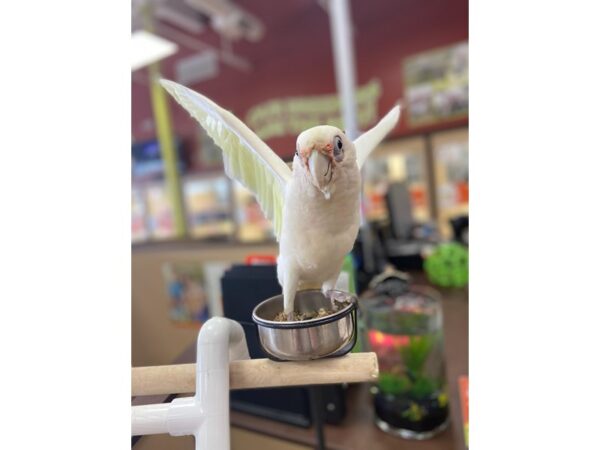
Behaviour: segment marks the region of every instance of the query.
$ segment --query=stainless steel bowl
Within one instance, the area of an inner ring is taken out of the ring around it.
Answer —
[[[332,290],[325,295],[319,290],[307,290],[297,292],[295,300],[295,310],[301,312],[313,311],[322,308],[332,308],[334,300],[347,301],[351,303],[341,310],[329,316],[302,321],[277,322],[272,319],[283,310],[283,296],[279,295],[263,301],[254,308],[252,317],[257,326],[259,341],[263,349],[271,359],[282,361],[292,361],[317,359],[334,356],[340,356],[349,352],[356,342],[356,316],[357,300],[355,296],[345,292]]]

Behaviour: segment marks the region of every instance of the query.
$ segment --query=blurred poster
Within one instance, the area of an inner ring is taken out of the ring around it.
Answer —
[[[149,186],[146,190],[146,196],[148,212],[148,219],[150,234],[154,239],[167,239],[175,237],[176,233],[174,219],[174,213],[166,187],[162,184]]]
[[[237,226],[237,238],[242,242],[257,242],[267,240],[273,237],[271,223],[265,217],[257,201],[252,193],[236,181],[234,181],[235,215]]]
[[[146,240],[148,237],[148,232],[146,224],[146,209],[144,199],[142,193],[136,189],[132,189],[132,204],[131,208],[132,212],[131,227],[131,236],[132,242],[138,242]]]
[[[232,218],[232,213],[230,199],[229,183],[223,175],[219,177],[187,180],[184,185],[184,195],[190,235],[195,238],[210,238],[231,236],[234,231],[234,222]]]
[[[365,173],[363,189],[364,189],[364,211],[366,218],[370,221],[382,221],[388,219],[388,212],[385,200],[385,196],[387,192],[389,183],[387,158],[371,158],[366,160],[364,173]]]
[[[469,157],[468,140],[468,131],[465,129],[439,133],[432,135],[433,156],[433,164],[435,179],[435,183],[437,187],[438,225],[443,236],[452,237],[452,228],[449,221],[461,216],[468,216],[469,210],[469,170],[468,161]]]
[[[364,180],[364,212],[369,221],[386,221],[389,217],[388,207],[386,197],[390,184],[396,182],[407,182],[411,203],[413,219],[417,222],[425,222],[430,218],[427,194],[427,183],[422,152],[407,152],[399,151],[382,156],[370,157],[365,163]]]
[[[451,46],[426,52],[407,58],[404,63],[405,97],[408,104],[408,126],[416,126],[435,123],[449,119],[464,117],[468,116],[468,42],[462,42]]]
[[[436,166],[439,186],[438,191],[438,195],[441,208],[451,208],[468,204],[468,142],[453,142],[440,146],[435,149]]]
[[[167,263],[163,265],[163,275],[167,288],[169,299],[169,315],[171,320],[177,324],[185,325],[188,324],[200,324],[206,321],[210,316],[210,311],[208,297],[205,285],[203,266],[198,263],[192,262],[190,263]]]

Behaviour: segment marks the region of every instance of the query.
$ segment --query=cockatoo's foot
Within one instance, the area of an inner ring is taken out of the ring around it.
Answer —
[[[328,299],[331,305],[333,306],[333,301],[335,297],[335,292],[331,289],[327,289],[323,288],[322,291],[323,296]]]
[[[288,321],[294,321],[294,300],[298,286],[298,271],[292,266],[286,266],[283,275],[283,279],[284,283],[282,287],[283,289],[283,304],[284,306],[283,311]]]
[[[338,275],[331,279],[323,283],[321,290],[324,296],[331,299],[331,290],[335,289],[336,283],[339,276],[339,273]]]
[[[348,298],[351,294],[345,291],[337,290],[333,288],[331,289],[327,289],[323,288],[322,291],[324,296],[328,299],[330,303],[332,308],[336,308],[336,304],[337,305],[341,303],[347,302]]]

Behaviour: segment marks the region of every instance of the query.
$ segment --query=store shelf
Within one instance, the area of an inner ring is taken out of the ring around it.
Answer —
[[[148,241],[132,243],[132,252],[154,251],[158,250],[163,251],[192,250],[191,249],[203,250],[236,249],[238,248],[243,251],[247,251],[255,247],[273,246],[273,250],[277,253],[278,249],[275,239],[266,241],[256,242],[240,242],[232,239],[212,240],[176,239],[169,240]]]

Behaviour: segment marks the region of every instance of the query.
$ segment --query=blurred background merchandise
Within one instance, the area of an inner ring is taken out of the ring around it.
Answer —
[[[291,0],[283,2],[256,0],[134,0],[132,6],[132,33],[145,40],[142,31],[161,41],[157,53],[142,60],[132,74],[132,365],[137,366],[172,364],[196,339],[199,326],[207,317],[225,312],[224,304],[238,300],[224,298],[224,273],[249,261],[273,262],[278,250],[270,226],[250,192],[224,175],[220,151],[192,117],[155,87],[159,77],[175,80],[215,100],[249,125],[289,164],[293,159],[297,134],[310,126],[327,123],[343,127],[331,34],[330,0]],[[468,2],[464,0],[437,2],[382,0],[371,2],[348,0],[354,49],[357,126],[362,131],[375,124],[395,103],[402,102],[403,110],[399,125],[368,159],[363,171],[363,213],[370,232],[361,234],[349,260],[350,279],[360,297],[374,277],[390,267],[413,274],[417,282],[460,287],[467,282],[468,271],[450,281],[443,260],[431,259],[430,280],[423,271],[426,258],[444,251],[440,244],[453,242],[467,252],[469,198],[468,91]],[[464,448],[457,379],[467,373],[467,291],[456,288],[441,288],[444,313],[447,374],[451,427],[425,448]],[[340,398],[337,392],[329,399],[340,426],[325,433],[335,448],[401,448],[408,444],[378,430],[373,421],[363,424],[362,419],[373,416],[370,392],[351,389]],[[265,438],[258,424],[241,413],[234,417],[242,426],[232,426],[232,448],[309,448],[313,433],[295,431]],[[135,448],[192,448],[191,439],[150,436],[140,440]],[[343,411],[361,437],[344,429]],[[276,434],[276,425],[264,425],[264,429]],[[304,405],[294,405],[305,414]]]
[[[384,200],[389,182],[405,180],[408,184],[415,222],[434,222],[445,238],[451,237],[450,218],[468,213],[468,80],[467,2],[458,0],[430,3],[381,0],[372,5],[367,2],[351,1],[357,78],[356,95],[359,128],[364,129],[373,125],[390,106],[400,101],[404,107],[400,125],[372,157],[365,171],[365,209],[368,220],[385,223],[389,215]],[[209,96],[244,120],[284,158],[292,161],[297,133],[319,123],[342,124],[336,88],[329,21],[324,1],[298,0],[290,2],[238,1],[147,0],[134,2],[133,31],[149,28],[158,36],[175,44],[178,51],[160,61],[160,76],[178,81]],[[220,239],[234,242],[269,240],[268,234],[260,231],[259,219],[249,211],[247,200],[229,180],[215,182],[222,171],[220,151],[183,109],[167,105],[171,118],[172,137],[183,198],[180,205],[161,204],[133,212],[132,233],[136,242],[170,239]],[[150,85],[152,70],[144,68],[132,72],[132,180],[138,195],[151,203],[172,202],[172,195],[161,196],[155,185],[143,184],[149,180],[163,181],[164,170]],[[180,208],[187,221],[181,235],[168,229],[169,209],[175,216]],[[202,200],[198,189],[203,179],[219,185],[211,201],[207,195]],[[144,226],[150,230],[146,234],[138,231]]]

